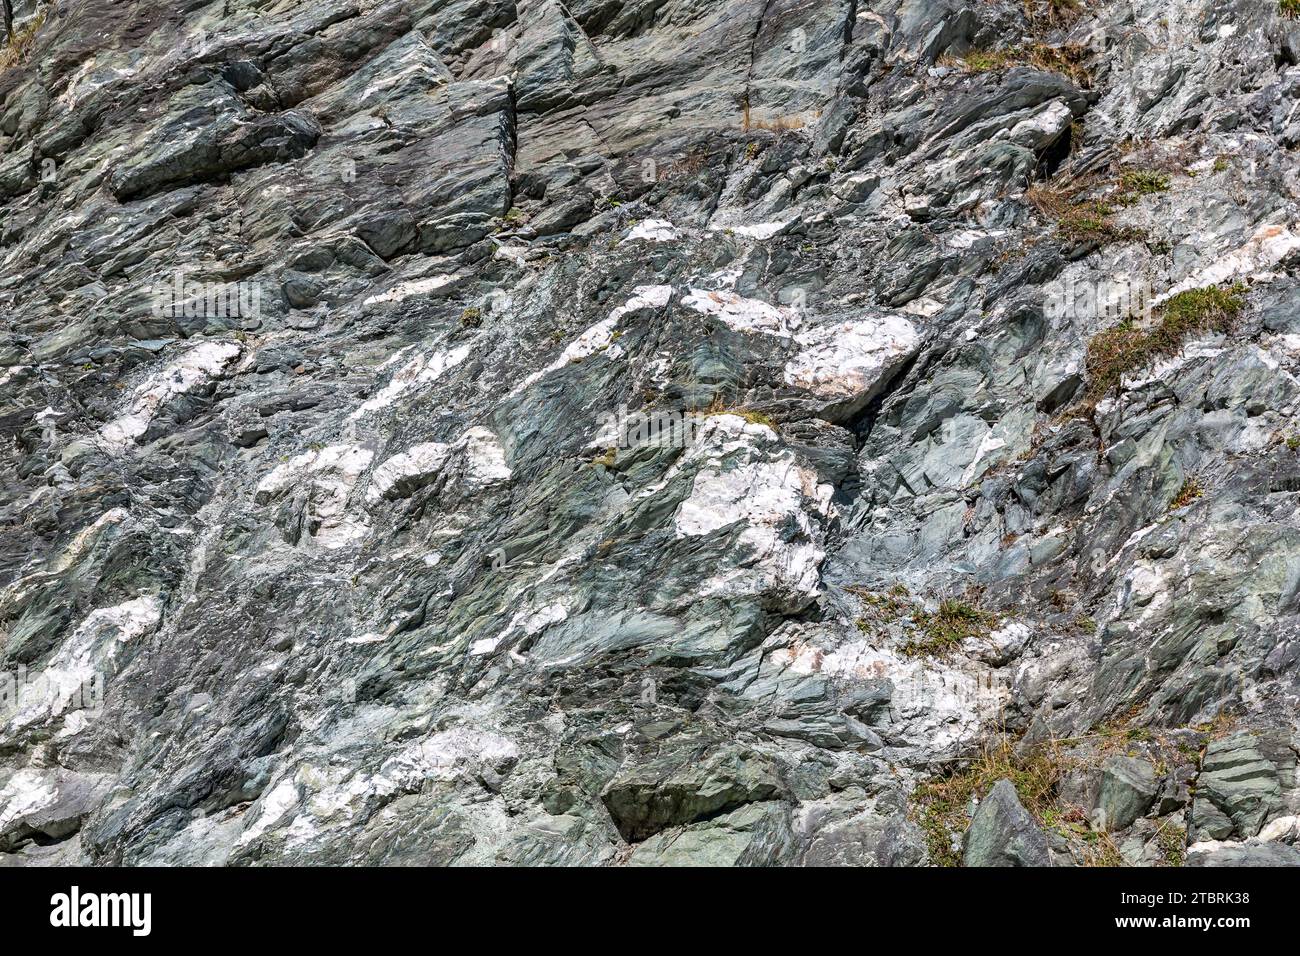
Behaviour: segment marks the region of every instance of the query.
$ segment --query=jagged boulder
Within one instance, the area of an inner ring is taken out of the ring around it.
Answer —
[[[1050,866],[1051,862],[1047,839],[1039,824],[1021,803],[1012,782],[1004,779],[997,781],[980,803],[963,838],[963,864],[969,867],[1005,866]]]
[[[1141,758],[1116,755],[1106,759],[1102,767],[1102,776],[1093,818],[1100,829],[1121,830],[1128,827],[1151,807],[1160,789],[1153,767],[1150,762]]]
[[[769,801],[787,792],[775,764],[762,754],[740,747],[726,746],[705,753],[683,745],[654,758],[634,763],[618,773],[602,791],[602,799],[619,830],[629,842],[638,842],[668,827],[689,824],[750,803]]]

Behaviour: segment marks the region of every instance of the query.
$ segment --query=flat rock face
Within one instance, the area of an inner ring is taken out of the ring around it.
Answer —
[[[139,0],[47,4],[29,48],[0,80],[0,864],[926,865],[979,864],[1139,863],[1294,863],[1300,842],[1300,480],[1300,176],[1300,27],[1261,2],[1099,2],[1064,18],[1022,0],[774,3],[763,0]],[[1096,334],[1156,322],[1179,292],[1238,286],[1241,306],[1226,332],[1195,321],[1185,339],[1098,387]],[[936,769],[973,774],[1004,732],[1020,761],[1054,740],[1054,766],[987,775],[944,815],[935,810]],[[1004,778],[1047,782],[1022,801]]]
[[[787,384],[803,389],[818,398],[837,400],[821,413],[829,419],[850,417],[864,406],[907,360],[915,354],[918,336],[912,323],[902,316],[889,316],[874,320],[861,320],[825,325],[798,337],[801,349],[786,365],[783,378]]]

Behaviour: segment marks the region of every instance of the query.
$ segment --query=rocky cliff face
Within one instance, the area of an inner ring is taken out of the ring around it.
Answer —
[[[1290,0],[1088,2],[996,0],[20,0],[0,80],[0,861],[11,864],[1018,864],[1299,862],[1300,486],[1300,175],[1300,28]]]

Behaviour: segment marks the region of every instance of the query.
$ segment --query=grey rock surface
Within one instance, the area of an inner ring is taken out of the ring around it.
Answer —
[[[1154,769],[1148,761],[1135,757],[1118,756],[1107,759],[1102,768],[1102,779],[1096,809],[1099,825],[1104,829],[1122,830],[1128,827],[1150,808],[1158,793],[1158,787]]]
[[[52,0],[16,5],[25,44],[0,76],[0,865],[192,865],[926,865],[966,854],[975,862],[1085,859],[1099,797],[1128,861],[1291,860],[1300,801],[1300,279],[1300,32],[1268,2],[1097,2],[1063,18],[1020,0],[193,0]],[[1037,821],[1005,783],[939,822],[918,795],[1005,737],[1072,748],[1052,784],[1055,813]],[[1148,328],[1174,295],[1212,287],[1241,297],[1232,325],[1196,324],[1171,349],[1099,386],[1098,333]],[[946,609],[970,609],[969,633],[934,638]]]
[[[1192,866],[1219,867],[1257,867],[1300,866],[1300,848],[1284,844],[1271,843],[1243,846],[1233,846],[1201,851],[1193,851],[1189,856],[1187,865]]]
[[[1258,835],[1265,822],[1280,815],[1284,807],[1282,799],[1283,787],[1294,780],[1294,757],[1288,754],[1290,766],[1280,769],[1264,752],[1269,747],[1254,734],[1240,734],[1211,743],[1206,749],[1192,810],[1193,839],[1217,840],[1250,838]],[[1284,752],[1290,749],[1282,744]]]
[[[998,781],[980,802],[964,838],[963,854],[965,866],[1049,866],[1051,862],[1047,838],[1033,817],[1020,802],[1014,786],[1006,779]]]

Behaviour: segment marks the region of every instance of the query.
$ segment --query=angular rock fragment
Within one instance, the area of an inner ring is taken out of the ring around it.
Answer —
[[[1150,809],[1159,789],[1154,770],[1148,761],[1135,757],[1115,756],[1107,759],[1102,768],[1102,779],[1094,815],[1100,829],[1123,830]]]
[[[690,747],[680,747],[621,770],[602,792],[601,798],[622,835],[630,842],[638,842],[668,827],[689,824],[744,805],[775,799],[783,795],[785,788],[772,762],[760,754],[740,747],[727,746],[702,754]]]
[[[963,839],[963,861],[965,866],[1050,866],[1051,862],[1046,837],[1036,821],[1022,805],[1010,780],[998,780],[980,802]]]

